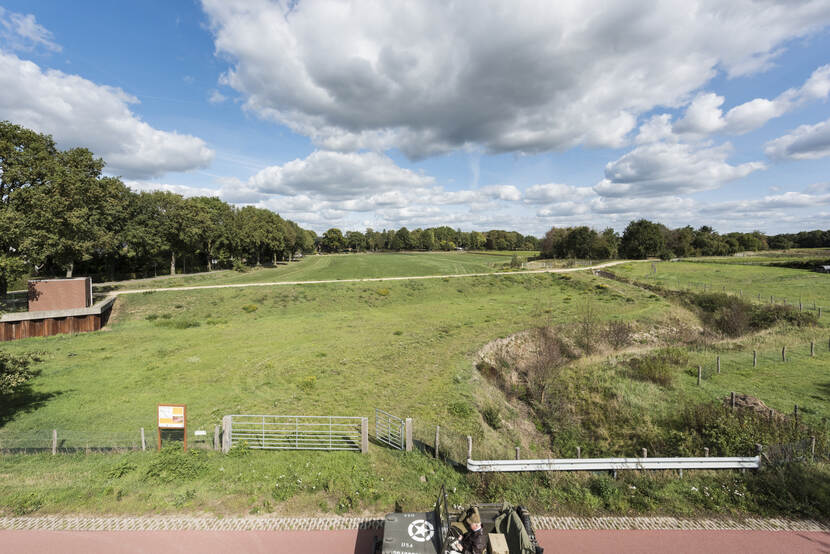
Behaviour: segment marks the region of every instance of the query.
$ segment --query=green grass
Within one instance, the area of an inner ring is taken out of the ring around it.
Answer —
[[[212,430],[223,415],[237,413],[371,416],[375,406],[415,421],[416,437],[430,443],[435,424],[441,424],[444,444],[462,460],[466,434],[474,435],[474,455],[511,452],[521,429],[533,428],[542,438],[548,429],[515,399],[508,399],[474,369],[477,351],[489,341],[543,324],[570,326],[589,299],[602,319],[634,321],[642,335],[625,355],[606,351],[570,364],[562,371],[560,392],[575,409],[573,422],[551,430],[552,443],[525,444],[523,456],[572,455],[580,444],[584,456],[634,455],[662,432],[666,421],[685,407],[726,397],[730,391],[752,394],[785,414],[798,402],[807,423],[819,423],[829,416],[830,390],[826,329],[776,329],[761,335],[690,350],[688,366],[675,368],[671,387],[632,378],[623,360],[657,345],[647,336],[692,315],[645,289],[584,274],[538,274],[364,283],[343,283],[145,293],[120,297],[109,329],[98,333],[23,340],[2,345],[12,352],[42,352],[41,374],[32,381],[26,405],[0,409],[0,444],[48,448],[54,427],[66,446],[135,445],[142,426],[153,444],[156,403],[187,403],[189,430]],[[546,513],[790,514],[815,516],[817,502],[810,492],[790,509],[769,503],[781,484],[768,475],[738,477],[730,472],[697,472],[681,481],[668,474],[624,474],[617,482],[597,475],[468,475],[420,453],[399,453],[373,445],[369,454],[296,452],[251,452],[241,457],[209,453],[167,458],[157,453],[0,455],[0,513],[164,513],[173,512],[254,513],[385,512],[398,503],[406,509],[426,508],[443,482],[453,491],[452,502],[512,500]],[[252,278],[285,269],[310,280],[401,274],[424,275],[458,271],[452,263],[466,263],[464,273],[492,265],[493,255],[453,254],[316,256],[291,266],[242,274],[216,273],[211,284],[225,278]],[[711,365],[716,354],[722,355],[722,374],[708,376],[700,388],[691,370],[699,363]],[[789,274],[788,283],[800,283],[790,270],[717,266],[707,271],[727,269],[740,281],[744,270]],[[791,362],[777,365],[772,359],[783,340],[790,346]],[[621,270],[639,279],[651,265],[630,265]],[[761,353],[758,370],[745,369],[754,347]],[[159,463],[182,478],[168,481],[157,476]],[[813,336],[817,341],[817,357],[811,360],[804,352]],[[482,414],[498,409],[498,425],[487,424]],[[809,479],[827,479],[827,468],[818,465]],[[673,268],[701,264],[659,264],[658,276]],[[752,274],[757,283],[769,285],[775,279]],[[809,281],[809,272],[795,272]]]
[[[486,273],[501,270],[504,264],[509,263],[513,252],[425,252],[421,253],[344,254],[307,256],[300,261],[274,267],[259,267],[243,273],[230,270],[223,270],[205,274],[187,275],[121,282],[115,287],[128,289],[273,282],[371,278],[479,273]]]
[[[656,274],[651,273],[652,264],[625,264],[614,267],[610,270],[621,276],[677,290],[686,289],[702,293],[704,283],[709,291],[739,294],[742,289],[745,299],[758,301],[758,293],[762,302],[769,302],[770,296],[774,296],[776,302],[786,299],[788,303],[797,305],[800,298],[806,308],[812,308],[813,302],[826,309],[830,309],[830,274],[820,273],[805,270],[751,265],[735,265],[699,262],[656,262]]]

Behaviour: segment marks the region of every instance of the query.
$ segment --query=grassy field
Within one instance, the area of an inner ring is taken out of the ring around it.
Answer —
[[[154,288],[207,285],[345,279],[480,273],[487,273],[500,270],[509,263],[514,252],[444,252],[316,255],[306,256],[302,261],[274,267],[262,267],[243,272],[226,270],[190,275],[167,276],[157,278],[123,282],[106,288]]]
[[[790,303],[797,304],[800,298],[805,307],[822,306],[826,309],[830,307],[830,274],[795,269],[749,265],[736,265],[716,263],[701,262],[654,262],[656,273],[652,273],[652,264],[626,264],[614,267],[613,272],[624,277],[677,290],[688,289],[698,292],[704,291],[704,284],[708,291],[738,294],[742,291],[745,298],[758,301],[758,294],[762,302],[769,302],[770,296],[779,302],[785,299]]]
[[[635,455],[644,445],[656,456],[666,447],[666,427],[685,407],[723,399],[732,391],[754,395],[783,414],[799,403],[805,422],[820,424],[830,415],[830,378],[826,328],[781,328],[735,340],[714,340],[685,348],[689,359],[673,368],[670,387],[632,378],[626,360],[662,346],[677,326],[700,327],[693,313],[647,290],[584,273],[516,275],[367,283],[337,283],[256,288],[150,292],[120,297],[109,329],[98,333],[17,341],[2,345],[8,352],[41,352],[40,372],[25,395],[0,409],[0,446],[47,447],[54,427],[67,446],[135,444],[140,426],[153,438],[156,403],[187,403],[190,429],[213,429],[223,415],[234,413],[371,416],[375,406],[416,421],[416,436],[426,441],[438,423],[446,440],[463,453],[465,433],[474,436],[474,456],[507,455],[520,443],[524,457],[572,456],[578,444],[586,455]],[[680,481],[672,475],[628,473],[615,481],[599,475],[468,475],[420,452],[400,453],[373,445],[369,455],[302,452],[164,453],[0,455],[0,511],[11,514],[77,512],[118,513],[211,512],[221,514],[256,513],[376,513],[390,510],[396,502],[410,510],[428,505],[439,485],[446,482],[455,502],[506,498],[545,513],[816,514],[815,488],[796,502],[778,506],[773,499],[793,484],[752,475],[739,477],[729,472],[697,472]],[[583,317],[589,305],[602,325],[611,319],[632,323],[635,340],[621,351],[604,346],[563,366],[557,393],[568,399],[574,418],[552,423],[518,397],[506,394],[475,369],[478,351],[491,341],[543,325],[566,332]],[[281,280],[262,276],[283,271],[282,280],[325,279],[493,271],[493,255],[453,254],[314,256],[290,266],[241,274],[218,272],[201,282],[218,285],[224,279]],[[823,295],[825,291],[809,271],[713,266],[707,274],[773,288],[776,280]],[[658,280],[677,268],[705,269],[703,264],[659,263]],[[618,272],[644,281],[651,264],[629,265]],[[774,357],[783,342],[790,345],[790,361],[778,364]],[[709,368],[701,388],[696,386],[696,364]],[[830,482],[823,465],[806,477]],[[716,354],[722,357],[722,374],[710,372]],[[751,371],[751,349],[759,350],[759,368]],[[809,339],[819,342],[816,358],[808,357]],[[200,284],[195,275],[174,284]],[[498,412],[497,425],[486,415],[489,408]],[[740,272],[772,272],[767,276]]]

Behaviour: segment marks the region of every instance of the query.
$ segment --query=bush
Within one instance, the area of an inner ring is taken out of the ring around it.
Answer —
[[[674,377],[674,373],[673,369],[677,366],[682,365],[688,362],[688,355],[686,351],[677,347],[670,347],[661,349],[642,357],[637,358],[633,358],[628,362],[631,377],[638,380],[652,382],[664,387],[670,388],[673,384]]]
[[[249,271],[249,267],[244,264],[242,260],[238,259],[234,259],[233,264],[233,270],[242,273]]]
[[[501,428],[501,416],[499,408],[492,404],[488,404],[490,405],[485,406],[481,411],[482,416],[485,421],[492,429],[497,430]]]
[[[243,306],[242,305],[242,310],[246,312],[247,313],[252,313],[258,310],[258,306],[254,304],[248,304]]]
[[[166,483],[177,481],[185,481],[192,480],[200,476],[207,467],[204,458],[207,453],[197,450],[183,451],[180,446],[174,444],[163,447],[150,463],[144,475],[144,480]]]
[[[0,351],[0,396],[13,394],[23,386],[35,375],[35,371],[31,367],[31,363],[41,361],[41,358],[36,354],[26,354],[16,355],[8,352]]]
[[[618,349],[623,348],[631,344],[633,331],[632,326],[626,322],[618,321],[610,321],[607,325],[605,331],[605,339],[613,348]]]

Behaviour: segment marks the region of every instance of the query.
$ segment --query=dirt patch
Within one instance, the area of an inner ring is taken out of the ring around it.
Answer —
[[[784,415],[767,406],[764,402],[757,398],[750,395],[742,394],[735,394],[735,409],[753,412],[758,415],[765,417],[771,417],[777,420],[786,419]],[[730,407],[732,401],[731,395],[722,400],[725,406]]]

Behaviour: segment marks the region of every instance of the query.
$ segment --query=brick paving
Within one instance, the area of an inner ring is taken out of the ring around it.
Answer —
[[[382,517],[224,517],[154,516],[120,517],[44,516],[23,516],[19,517],[0,517],[0,530],[77,531],[164,531],[187,530],[216,531],[293,531],[381,529],[383,522]],[[749,518],[740,520],[730,519],[691,519],[667,517],[577,517],[537,516],[531,519],[536,530],[750,530],[830,533],[830,524],[809,520],[798,520]]]

